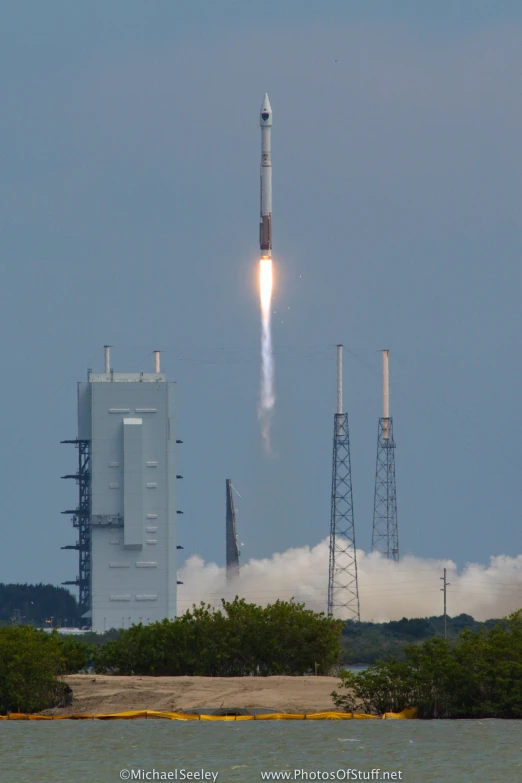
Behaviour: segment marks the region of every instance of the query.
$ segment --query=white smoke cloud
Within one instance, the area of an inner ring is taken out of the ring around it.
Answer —
[[[407,555],[398,564],[375,553],[369,555],[359,549],[357,556],[361,620],[377,622],[443,614],[443,597],[440,591],[443,568],[448,570],[447,612],[451,617],[465,612],[478,620],[502,617],[522,606],[522,554],[515,557],[503,555],[490,558],[489,564],[469,564],[459,573],[455,564],[449,560],[425,559]],[[242,565],[240,577],[227,586],[225,568],[203,561],[198,555],[189,558],[179,573],[183,583],[178,592],[178,613],[201,601],[219,607],[221,598],[243,597],[248,601],[264,605],[280,599],[288,600],[292,597],[317,611],[326,610],[328,571],[328,538],[315,546],[297,548],[259,560],[253,559]]]

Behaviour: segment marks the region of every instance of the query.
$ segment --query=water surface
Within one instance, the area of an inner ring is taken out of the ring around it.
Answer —
[[[139,720],[104,722],[0,722],[0,780],[8,783],[117,783],[122,769],[164,772],[180,770],[219,772],[218,783],[261,781],[261,771],[303,770],[310,772],[334,772],[347,769],[368,771],[374,768],[402,772],[402,780],[412,783],[485,783],[522,781],[522,721],[439,721],[253,722],[208,723]]]

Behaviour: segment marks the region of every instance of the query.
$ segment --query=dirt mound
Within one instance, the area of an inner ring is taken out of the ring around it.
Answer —
[[[302,677],[249,677],[227,678],[197,677],[130,677],[103,675],[70,675],[63,678],[73,690],[73,703],[65,708],[50,710],[47,714],[88,713],[109,713],[133,710],[184,711],[200,709],[204,712],[218,710],[250,710],[262,706],[278,712],[315,712],[332,710],[333,704],[330,694],[338,686],[339,680],[335,677],[306,676]]]

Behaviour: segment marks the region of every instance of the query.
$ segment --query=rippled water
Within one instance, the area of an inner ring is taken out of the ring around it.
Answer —
[[[522,781],[522,721],[415,721],[228,723],[173,722],[157,720],[104,722],[0,722],[0,781],[7,783],[117,783],[122,769],[165,772],[178,770],[178,780],[182,779],[180,770],[219,772],[219,783],[261,781],[261,771],[303,770],[309,772],[333,772],[350,768],[367,772],[373,768],[402,772],[402,780],[417,783],[485,783]]]

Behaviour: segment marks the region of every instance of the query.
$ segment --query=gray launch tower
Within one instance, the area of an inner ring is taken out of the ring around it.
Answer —
[[[79,457],[78,473],[63,477],[75,479],[79,488],[78,508],[63,512],[72,515],[73,526],[79,531],[76,545],[65,547],[79,551],[79,577],[72,583],[78,586],[82,624],[96,632],[175,617],[177,585],[176,558],[176,526],[177,512],[175,483],[174,386],[160,370],[159,352],[155,352],[155,371],[151,373],[116,373],[111,369],[109,347],[105,347],[105,373],[89,372],[87,382],[78,383],[78,436],[76,440],[64,442],[77,445]]]
[[[239,562],[239,552],[237,538],[235,512],[232,483],[230,479],[226,479],[226,571],[227,583],[240,574]]]
[[[342,619],[360,620],[360,613],[354,519],[348,414],[342,412],[343,405],[342,392],[342,345],[337,345],[337,410],[334,421],[330,541],[328,595],[328,616],[336,615]]]

